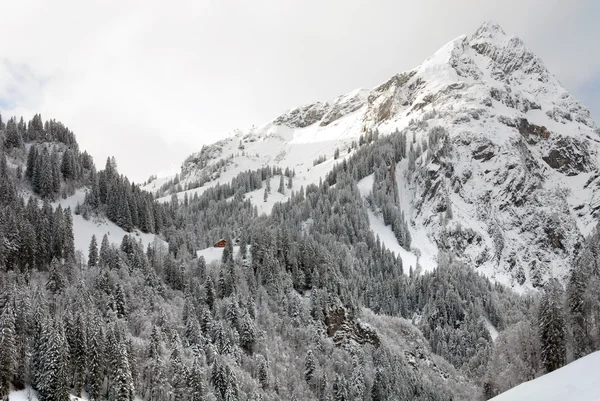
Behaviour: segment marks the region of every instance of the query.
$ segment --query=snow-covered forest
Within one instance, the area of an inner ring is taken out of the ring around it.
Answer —
[[[551,280],[539,291],[518,293],[483,276],[442,246],[435,270],[404,264],[398,253],[391,252],[370,229],[369,212],[381,215],[403,249],[411,250],[410,230],[398,196],[394,167],[407,159],[411,172],[416,159],[428,148],[427,158],[445,152],[446,132],[438,129],[429,135],[429,141],[416,144],[403,131],[380,138],[376,131],[355,145],[352,155],[341,160],[321,182],[293,189],[294,168],[265,167],[240,173],[225,184],[218,184],[180,200],[176,194],[164,202],[154,201],[157,196],[145,191],[118,172],[117,162],[111,158],[99,172],[89,154],[80,151],[74,136],[63,124],[36,116],[30,121],[0,120],[0,395],[5,400],[11,392],[32,388],[40,401],[67,401],[71,395],[92,400],[198,401],[203,400],[487,400],[521,383],[553,371],[600,348],[600,234],[597,229],[586,239],[566,281]],[[106,220],[126,233],[116,244],[106,235],[90,235],[85,253],[75,247],[73,216]],[[256,206],[244,194],[257,190],[272,197],[271,179],[279,183],[278,192],[289,194],[287,200],[275,203],[270,214],[259,214]],[[218,258],[207,260],[199,250],[210,248],[223,237],[227,242]],[[82,188],[86,198],[72,210],[60,204]],[[374,182],[365,200],[356,183],[371,174]],[[440,213],[448,225],[454,219],[449,203]],[[141,241],[143,233],[157,233],[154,241]]]

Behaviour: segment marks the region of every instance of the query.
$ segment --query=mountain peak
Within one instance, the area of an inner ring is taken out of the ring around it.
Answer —
[[[502,37],[506,36],[505,32],[500,25],[495,22],[490,20],[491,21],[485,21],[477,30],[473,36],[475,38],[487,38]]]

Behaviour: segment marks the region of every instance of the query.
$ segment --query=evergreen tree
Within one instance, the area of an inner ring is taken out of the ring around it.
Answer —
[[[114,401],[134,401],[134,387],[129,360],[128,352],[126,344],[122,339],[117,345],[117,354],[115,370],[114,384]]]
[[[315,371],[316,367],[316,361],[312,350],[309,350],[305,358],[304,367],[304,377],[307,382],[310,383],[314,380]]]
[[[95,321],[90,327],[90,331],[88,335],[89,361],[87,383],[87,391],[91,401],[99,401],[101,398],[101,387],[104,380],[103,369],[104,362],[103,357],[103,335],[101,330],[98,326],[99,322]]]
[[[110,261],[110,245],[107,234],[104,234],[101,244],[98,261],[99,266],[105,266],[109,265]]]
[[[62,273],[62,267],[59,261],[54,257],[50,266],[49,275],[48,280],[46,284],[46,289],[48,289],[52,294],[56,295],[62,293],[66,286],[65,279]]]
[[[589,333],[589,324],[586,318],[585,303],[584,296],[586,288],[586,284],[584,274],[580,266],[575,266],[571,273],[567,287],[567,301],[569,309],[569,314],[571,331],[573,342],[573,355],[575,359],[580,358],[593,351]]]
[[[278,192],[284,195],[285,193],[285,188],[284,177],[282,174],[280,177],[280,181],[279,185]]]
[[[73,344],[70,347],[72,369],[74,373],[73,382],[73,386],[75,394],[80,397],[84,387],[88,361],[87,344],[87,333],[83,318],[80,312],[78,313],[75,321],[74,328]]]
[[[195,360],[188,378],[187,386],[189,390],[189,401],[205,401],[205,392],[204,373],[201,368],[199,361],[196,358]]]
[[[0,317],[0,398],[6,401],[10,390],[10,384],[15,374],[17,358],[16,351],[16,334],[14,309],[10,299],[5,306]]]
[[[539,323],[542,363],[547,372],[551,372],[563,366],[565,362],[566,350],[565,320],[562,305],[562,285],[555,280],[550,280],[546,285],[540,303],[538,318]]]
[[[347,383],[344,377],[336,374],[333,385],[333,401],[349,401],[350,399],[348,396]]]
[[[23,148],[23,140],[21,134],[18,129],[15,119],[11,118],[7,122],[5,131],[6,135],[4,143],[6,149],[8,150],[12,148]]]
[[[259,367],[258,376],[259,383],[260,383],[262,388],[266,390],[268,388],[269,384],[269,373],[268,364],[267,360],[263,357],[261,360]]]
[[[98,259],[98,252],[97,243],[95,235],[92,235],[92,236],[89,248],[88,257],[88,266],[92,267],[97,265]]]
[[[375,374],[375,375],[371,389],[371,397],[372,401],[384,401],[388,399],[385,378],[383,374],[381,369],[377,368]]]
[[[73,228],[73,224],[71,210],[68,206],[64,211],[62,237],[63,252],[62,253],[64,259],[68,262],[73,262],[75,259],[75,250]]]
[[[242,319],[240,330],[240,345],[250,356],[253,352],[254,345],[256,341],[256,331],[253,320],[246,314]]]
[[[41,375],[38,380],[39,380],[37,388],[40,401],[69,401],[69,389],[67,377],[66,355],[67,345],[61,323],[58,320],[52,327],[48,338],[48,342],[45,348],[45,352],[42,356]]]

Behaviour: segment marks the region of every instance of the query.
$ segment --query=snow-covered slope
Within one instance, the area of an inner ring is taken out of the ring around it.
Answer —
[[[203,192],[208,187],[229,181],[240,172],[273,165],[296,170],[293,189],[311,183],[316,183],[340,160],[348,157],[348,146],[363,133],[377,130],[382,135],[395,135],[400,131],[406,132],[416,160],[414,171],[405,160],[399,163],[396,172],[401,191],[402,206],[410,220],[411,232],[422,236],[413,238],[413,245],[434,260],[438,250],[452,251],[491,277],[511,285],[536,286],[550,277],[564,277],[581,244],[582,236],[588,234],[595,223],[600,207],[600,135],[586,108],[575,100],[520,39],[506,35],[497,24],[484,23],[472,36],[462,36],[451,41],[413,70],[397,74],[372,90],[357,90],[328,102],[320,102],[290,110],[263,126],[236,132],[230,137],[205,148],[184,161],[180,174],[182,188],[202,177],[207,181],[202,187],[186,191],[191,194]],[[274,201],[285,200],[289,194],[272,196],[266,204],[260,189],[249,195],[262,211],[268,212]],[[156,190],[170,178],[166,177],[148,184],[145,189]],[[313,160],[323,155],[326,161],[313,167]],[[340,149],[340,159],[332,159],[336,148]]]
[[[75,249],[82,252],[83,256],[87,259],[90,242],[93,235],[97,238],[98,247],[99,247],[103,237],[106,234],[110,242],[116,244],[120,244],[124,236],[130,234],[136,241],[141,240],[145,247],[146,246],[156,240],[157,241],[164,242],[154,234],[144,233],[136,229],[132,233],[128,233],[105,217],[99,217],[91,216],[88,221],[80,215],[73,214],[73,230]],[[70,207],[73,212],[78,204],[83,204],[85,196],[85,189],[78,189],[74,195],[56,202],[51,205],[55,208],[60,204],[63,209]]]
[[[492,399],[492,401],[519,401],[523,400],[532,401],[595,401],[600,400],[600,394],[598,376],[598,372],[600,369],[600,352],[596,352],[573,362],[566,366],[553,372],[531,381],[522,384]]]

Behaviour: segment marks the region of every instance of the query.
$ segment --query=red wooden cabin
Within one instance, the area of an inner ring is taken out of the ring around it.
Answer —
[[[224,248],[226,246],[227,242],[225,239],[222,239],[215,243],[214,247],[219,248]]]

